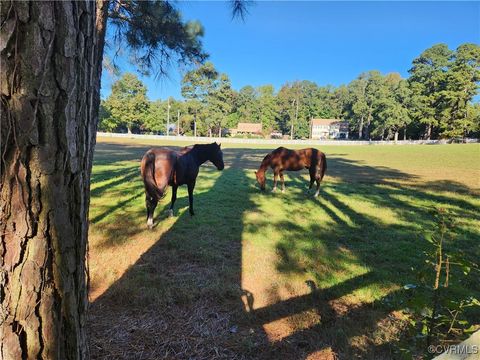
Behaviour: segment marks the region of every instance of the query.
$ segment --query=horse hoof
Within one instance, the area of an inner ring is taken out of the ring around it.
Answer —
[[[172,209],[169,209],[168,212],[168,217],[173,217],[174,215],[174,213]]]
[[[272,192],[276,192],[277,190],[278,189],[274,188],[270,191]]]
[[[153,221],[152,217],[151,219],[150,217],[147,221],[147,227],[150,229],[152,229],[154,224]]]
[[[316,198],[320,195],[319,194],[317,191],[314,195],[315,199]]]
[[[287,191],[284,189],[282,189],[281,192],[284,193]]]

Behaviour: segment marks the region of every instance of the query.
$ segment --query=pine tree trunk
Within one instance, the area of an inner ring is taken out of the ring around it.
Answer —
[[[399,132],[397,131],[399,130],[395,130],[394,137],[394,142],[397,143],[398,139]]]
[[[402,140],[406,141],[407,139],[407,129],[405,126],[404,131],[404,139]]]
[[[0,44],[2,69],[0,76],[2,104],[1,108],[0,258],[0,359],[87,359],[89,354],[85,330],[87,299],[87,267],[86,262],[90,177],[98,114],[100,79],[107,3],[98,3],[99,14],[96,18],[96,3],[71,1],[53,2],[32,1],[3,3],[1,8],[2,40]]]
[[[427,133],[427,140],[430,140],[431,138],[432,129],[432,125],[430,124],[428,124]]]

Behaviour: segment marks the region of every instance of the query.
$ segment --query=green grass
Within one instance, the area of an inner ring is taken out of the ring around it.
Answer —
[[[287,174],[287,193],[261,193],[256,186],[254,172],[269,147],[246,148],[233,144],[223,145],[226,168],[221,173],[209,165],[201,168],[195,192],[195,217],[189,217],[186,188],[179,188],[175,217],[167,219],[165,210],[169,203],[169,193],[156,210],[156,225],[153,231],[146,230],[143,187],[139,174],[139,160],[150,145],[185,145],[131,140],[99,140],[94,162],[90,211],[90,260],[92,291],[92,354],[99,357],[133,357],[140,347],[147,358],[168,354],[174,357],[270,358],[274,353],[277,358],[299,358],[332,352],[344,358],[360,357],[376,359],[397,357],[396,344],[403,328],[403,322],[392,320],[411,295],[402,286],[417,282],[417,273],[424,265],[427,233],[435,227],[432,209],[443,206],[459,220],[452,239],[448,244],[448,252],[464,251],[468,259],[475,261],[480,258],[479,236],[480,222],[479,205],[480,145],[416,146],[328,146],[320,148],[327,154],[328,168],[318,200],[306,194],[307,176],[305,172]],[[473,274],[466,278],[450,280],[458,297],[480,294],[477,277]],[[131,330],[131,324],[145,318],[149,320]],[[187,342],[178,342],[178,336],[190,334]],[[162,338],[162,342],[152,341],[151,336]]]

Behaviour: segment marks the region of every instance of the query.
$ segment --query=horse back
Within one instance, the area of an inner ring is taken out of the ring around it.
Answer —
[[[320,170],[323,174],[326,169],[326,158],[324,153],[317,149],[313,148],[308,148],[297,150],[288,149],[284,147],[280,147],[271,152],[272,158],[271,162],[273,168],[279,168],[285,170],[291,170],[296,171],[305,168],[314,168]]]

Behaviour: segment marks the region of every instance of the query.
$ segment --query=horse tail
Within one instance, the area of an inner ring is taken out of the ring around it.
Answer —
[[[144,156],[142,160],[141,167],[141,173],[143,178],[145,189],[147,194],[153,197],[153,196],[158,200],[162,199],[166,194],[166,186],[162,188],[159,188],[156,182],[155,177],[155,153],[148,151]]]
[[[322,180],[326,172],[327,168],[327,162],[326,155],[322,152],[320,152],[321,171],[320,176],[321,176],[320,179]]]

